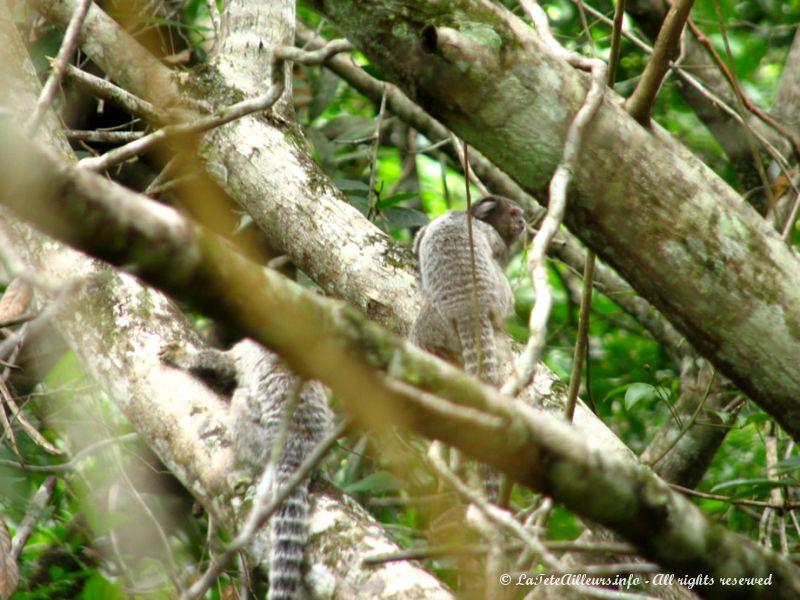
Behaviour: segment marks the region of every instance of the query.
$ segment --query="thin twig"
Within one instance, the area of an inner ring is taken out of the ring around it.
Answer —
[[[461,141],[452,133],[449,133],[449,138],[450,142],[453,146],[454,152],[458,160],[461,164],[462,169],[468,181],[475,185],[480,190],[483,195],[489,195],[491,193],[487,187],[480,179],[473,169],[470,169],[468,165],[465,165],[463,156],[466,156],[466,152],[462,145]]]
[[[15,532],[11,547],[11,554],[15,559],[18,558],[22,549],[33,531],[35,525],[43,511],[50,501],[53,494],[56,482],[55,476],[49,476],[42,484],[30,502],[22,522]]]
[[[67,139],[84,141],[94,143],[126,143],[137,140],[146,135],[140,131],[114,131],[92,130],[70,130],[66,132]]]
[[[73,13],[65,32],[59,52],[52,64],[52,69],[39,97],[33,113],[26,126],[27,133],[31,135],[36,132],[50,105],[61,82],[72,55],[77,47],[80,30],[90,6],[92,0],[80,0]]]
[[[72,65],[68,65],[65,74],[86,91],[92,95],[104,100],[110,101],[130,114],[139,117],[152,124],[158,124],[168,122],[169,118],[167,113],[153,104],[110,82],[87,72]]]
[[[722,73],[746,107],[749,111],[775,130],[788,139],[793,149],[796,158],[800,159],[800,139],[791,131],[778,122],[754,104],[743,92],[739,86],[735,77],[721,58],[708,37],[689,18],[688,25],[698,40],[708,51],[719,67]]]
[[[588,338],[594,280],[595,262],[596,258],[594,253],[591,249],[587,249],[584,264],[583,283],[579,315],[578,330],[574,353],[565,409],[565,416],[568,421],[572,421],[580,386],[582,368],[585,360],[587,369],[586,388],[590,394]],[[625,4],[625,0],[617,0],[612,36],[611,51],[607,73],[606,85],[613,89],[620,56],[620,44]],[[583,13],[583,2],[578,0],[582,15]],[[595,55],[594,43],[591,44],[592,55]]]
[[[307,64],[320,64],[337,53],[352,50],[352,46],[347,40],[336,40],[331,42],[322,49],[311,52],[305,52],[294,47],[286,47],[276,48],[273,55],[274,64],[272,80],[269,91],[263,95],[242,101],[218,111],[211,115],[189,122],[166,126],[122,147],[113,150],[101,156],[83,159],[78,163],[80,167],[92,170],[99,171],[134,157],[150,149],[160,142],[179,136],[200,133],[223,125],[250,114],[267,110],[282,96],[285,88],[284,71],[287,60]]]
[[[718,0],[714,0],[715,11],[720,26],[720,30],[729,64],[729,74],[739,111],[743,118],[742,123],[746,141],[753,157],[753,162],[762,185],[769,209],[774,207],[775,201],[769,179],[765,169],[749,123],[744,117],[746,109],[744,95],[735,73],[734,61],[727,33],[727,29],[720,4]],[[796,157],[800,159],[800,153]]]
[[[104,439],[87,446],[75,454],[73,458],[64,463],[53,465],[30,465],[8,460],[0,460],[0,466],[15,468],[31,472],[50,473],[59,473],[68,472],[76,469],[81,462],[90,455],[102,448],[112,444],[118,444],[130,442],[139,438],[138,434],[134,433],[129,433],[120,436]]]
[[[591,250],[587,250],[584,268],[582,294],[579,313],[578,330],[573,356],[573,360],[568,389],[565,410],[565,416],[568,421],[572,421],[579,391],[583,364],[587,354],[588,344],[588,336],[592,299],[595,256]]]
[[[218,36],[220,31],[221,25],[221,17],[220,12],[218,8],[216,0],[205,0],[207,7],[210,19],[211,19],[215,34]]]
[[[57,455],[65,453],[56,447],[45,438],[26,418],[15,401],[4,381],[0,380],[0,395],[2,395],[5,403],[9,408],[13,414],[14,418],[28,435],[34,443],[50,454]]]
[[[788,501],[782,504],[777,505],[770,501],[766,501],[734,498],[733,497],[705,492],[670,483],[670,487],[686,495],[729,503],[734,505],[749,506],[760,508],[769,508],[777,510],[792,509],[800,508],[800,501]]]
[[[447,466],[443,457],[441,444],[435,443],[429,447],[428,457],[431,465],[440,477],[455,489],[457,493],[478,510],[490,521],[515,535],[550,569],[557,572],[566,572],[559,560],[546,546],[540,539],[527,529],[508,512],[488,502],[481,492],[471,488],[459,479]],[[588,596],[629,600],[641,600],[644,596],[578,585],[573,588]]]
[[[454,136],[442,125],[425,113],[395,86],[376,79],[344,57],[333,57],[325,66],[346,81],[361,93],[376,102],[380,101],[383,91],[387,90],[387,108],[431,140],[439,140],[435,146],[450,139],[456,149],[458,143]],[[665,345],[673,355],[680,355],[686,352],[686,345],[681,343],[682,337],[648,304],[634,293],[628,284],[608,268],[601,264],[596,267],[595,279],[596,287],[619,305],[652,333],[653,337]],[[525,193],[494,165],[473,151],[470,155],[471,161],[470,174],[480,172],[496,193],[510,197],[519,203],[531,209],[535,226],[545,213],[532,198]],[[563,236],[557,236],[550,249],[551,254],[568,264],[581,270],[585,262],[585,252],[569,234],[565,232]],[[324,40],[315,39],[312,32],[298,22],[297,37],[300,44],[322,45]],[[445,202],[449,210],[451,206],[446,176],[441,176]],[[456,161],[460,161],[463,154],[460,149],[454,151]],[[474,178],[473,182],[482,190],[481,184]],[[773,147],[770,152],[778,153]],[[587,10],[595,11],[587,5]]]
[[[182,591],[183,587],[180,580],[179,571],[171,545],[162,525],[147,502],[143,499],[141,494],[129,477],[123,465],[118,452],[114,452],[114,457],[118,471],[136,502],[141,508],[153,524],[166,556],[168,565],[169,576],[178,592]]]
[[[778,460],[778,441],[776,428],[774,423],[770,426],[768,435],[764,438],[766,465],[766,469],[767,479],[778,482],[780,478],[780,474],[776,466]],[[779,509],[768,508],[767,510],[774,510],[778,521],[777,526],[781,552],[788,555],[788,545],[786,537],[786,524],[783,516],[783,512]],[[772,504],[784,507],[785,497],[780,486],[776,485],[770,489],[770,497]],[[772,547],[771,540],[768,547]]]
[[[503,393],[515,395],[531,381],[545,344],[547,323],[553,302],[552,291],[549,285],[546,262],[546,253],[548,246],[560,227],[566,207],[566,193],[576,164],[585,130],[601,103],[606,82],[606,64],[599,60],[587,58],[563,48],[550,33],[546,15],[542,9],[531,0],[520,0],[521,4],[533,21],[537,30],[552,54],[577,68],[590,71],[592,76],[591,85],[583,104],[576,114],[567,132],[562,159],[555,171],[550,183],[548,209],[531,246],[528,266],[534,286],[536,298],[529,320],[530,338],[517,365],[516,374],[503,387]]]
[[[583,0],[576,0],[577,5],[582,28],[590,49],[589,54],[593,57],[597,57],[596,48],[586,16],[586,13]]]
[[[155,190],[161,187],[176,169],[179,158],[178,156],[173,156],[149,184],[143,193],[148,196],[155,196],[156,194]]]
[[[625,0],[617,0],[615,10],[612,32],[611,48],[610,52],[607,79],[608,85],[613,88],[613,86],[616,81],[616,74],[620,57],[621,41],[624,17],[625,5]]]
[[[86,283],[86,278],[80,278],[64,282],[60,288],[57,288],[57,295],[38,316],[19,331],[9,337],[0,344],[0,357],[6,356],[10,349],[17,344],[23,335],[29,335],[33,336],[53,319],[61,309]],[[50,282],[43,281],[40,277],[35,279],[34,287],[38,287],[39,282],[45,285],[53,286]],[[2,230],[0,230],[0,240],[2,240]],[[17,275],[24,278],[23,276],[17,273]],[[48,290],[53,291],[51,286]]]
[[[653,467],[667,455],[678,443],[683,437],[694,425],[708,398],[717,378],[717,370],[713,369],[711,378],[710,378],[703,396],[701,400],[692,415],[689,421],[686,425],[681,427],[679,432],[669,445],[662,451],[658,457],[651,461],[650,466]]]
[[[375,181],[377,171],[378,157],[380,146],[380,134],[385,114],[386,106],[386,99],[387,93],[385,85],[384,90],[382,95],[378,114],[375,125],[372,153],[370,164],[370,172],[368,188],[368,217],[370,220],[374,219],[378,212],[378,194],[375,189],[376,182]]]
[[[787,243],[791,243],[793,233],[795,229],[795,225],[800,207],[800,193],[798,193],[796,197],[791,211],[784,225],[782,236]]]
[[[718,108],[742,126],[744,119],[738,112],[710,90],[690,72],[673,61],[669,65],[680,78],[708,100],[710,104]],[[790,166],[780,151],[762,135],[757,132],[752,131],[756,138],[769,154],[780,166],[784,174],[788,171]],[[689,18],[687,22],[698,41],[712,51],[719,64],[720,60],[707,37],[699,31]],[[621,33],[636,46],[646,53],[652,54],[653,48],[645,42],[635,36],[626,29]],[[605,24],[613,27],[613,21],[591,6],[584,3],[587,12]],[[746,98],[746,103],[750,111],[784,136],[789,135],[767,121],[768,115],[762,116],[758,114],[759,110]],[[726,77],[730,77],[723,62],[721,69]],[[570,0],[577,4],[578,0]]]
[[[466,484],[448,468],[442,453],[443,448],[441,444],[435,443],[429,447],[428,457],[433,468],[464,500],[475,506],[480,510],[492,521],[518,536],[526,546],[531,548],[542,561],[546,565],[551,568],[559,568],[558,558],[549,551],[540,539],[527,530],[506,510],[501,509],[489,503],[482,492],[472,488]]]
[[[483,555],[489,550],[485,544],[444,544],[442,545],[408,549],[395,552],[378,553],[368,555],[362,559],[362,564],[377,564],[409,560],[421,560],[451,556],[466,555]],[[636,550],[627,544],[619,543],[556,541],[549,541],[545,540],[542,544],[551,551],[620,554],[637,554]],[[523,549],[524,543],[505,544],[503,550],[508,553],[517,554]]]
[[[471,282],[471,290],[472,316],[474,331],[474,340],[477,359],[477,372],[473,374],[481,379],[483,367],[484,350],[481,343],[480,307],[478,296],[478,287],[477,270],[475,254],[473,222],[471,192],[469,181],[470,170],[467,144],[463,144],[463,159],[462,163],[465,170],[465,185],[466,207],[467,235],[469,247]],[[466,352],[466,347],[461,351]]]
[[[0,383],[0,424],[8,440],[14,455],[22,461],[22,457],[14,430],[6,412],[4,405],[11,402],[11,396],[4,382]]]

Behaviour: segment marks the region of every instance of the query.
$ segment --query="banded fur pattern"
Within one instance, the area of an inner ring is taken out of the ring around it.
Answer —
[[[452,336],[454,332],[460,347],[460,361],[467,372],[478,375],[484,380],[495,385],[499,384],[497,331],[502,331],[503,321],[513,307],[513,294],[502,269],[495,259],[499,248],[505,248],[505,244],[493,226],[473,218],[473,233],[476,287],[478,310],[478,325],[476,329],[472,269],[466,212],[450,212],[433,221],[419,232],[415,244],[420,264],[420,280],[422,293],[427,307],[422,310],[435,310],[440,320],[441,335]],[[412,341],[419,342],[422,347],[430,348],[430,336],[417,327],[412,330]]]
[[[231,350],[237,365],[238,385],[231,399],[231,434],[237,458],[241,463],[262,467],[269,459],[273,443],[280,430],[286,406],[295,388],[297,379],[278,356],[267,351],[253,341],[245,340]],[[305,546],[308,538],[309,505],[308,484],[305,482],[295,488],[271,519],[271,544],[268,600],[293,600],[302,586],[302,565]],[[309,381],[302,385],[283,448],[274,472],[272,485],[275,492],[282,488],[332,427],[333,418],[324,389],[318,382]]]

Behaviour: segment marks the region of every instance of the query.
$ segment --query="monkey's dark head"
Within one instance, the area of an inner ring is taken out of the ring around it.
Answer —
[[[509,247],[525,229],[526,225],[523,211],[516,203],[505,197],[490,195],[482,199],[472,207],[471,212],[474,218],[481,220],[494,227]]]

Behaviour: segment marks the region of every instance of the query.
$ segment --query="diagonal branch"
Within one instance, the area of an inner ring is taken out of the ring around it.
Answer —
[[[63,78],[72,56],[78,44],[78,34],[85,18],[92,0],[80,0],[71,17],[68,25],[57,56],[52,64],[52,70],[45,84],[27,125],[29,133],[33,134],[41,124],[43,116],[49,109],[58,88]]]
[[[694,0],[674,0],[667,15],[654,45],[653,54],[642,75],[638,85],[626,103],[627,110],[634,119],[644,126],[649,126],[651,110],[656,97],[669,68],[670,61],[675,53]]]

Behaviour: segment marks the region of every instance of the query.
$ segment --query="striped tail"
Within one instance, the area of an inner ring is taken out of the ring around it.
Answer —
[[[461,342],[462,348],[464,370],[473,375],[478,375],[481,380],[498,387],[500,383],[500,375],[497,358],[497,348],[494,329],[491,319],[486,315],[481,318],[477,332],[474,319],[466,316],[455,322],[456,330]],[[479,471],[487,497],[491,502],[496,502],[499,496],[501,476],[499,472],[492,468],[481,464]],[[477,333],[480,339],[475,339]]]
[[[476,332],[476,325],[471,315],[466,315],[455,320],[454,324],[462,347],[463,363],[464,370],[473,375],[478,375],[481,380],[496,386],[500,383],[497,360],[497,352],[494,329],[488,314],[481,317]],[[476,340],[476,333],[480,336]]]
[[[269,585],[268,600],[295,600],[302,585],[302,566],[304,551],[308,536],[309,502],[306,481],[294,489],[271,519],[272,536],[272,544],[270,555]]]

